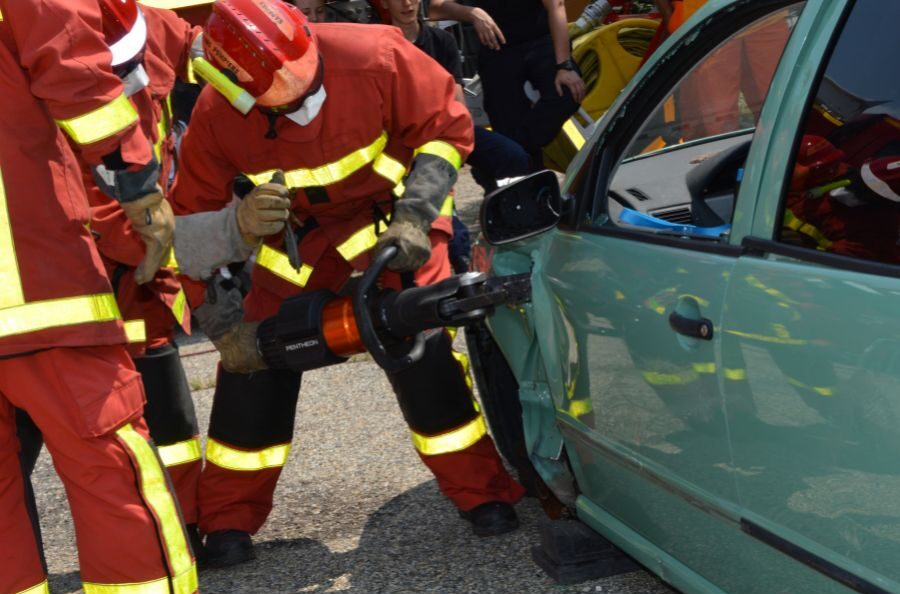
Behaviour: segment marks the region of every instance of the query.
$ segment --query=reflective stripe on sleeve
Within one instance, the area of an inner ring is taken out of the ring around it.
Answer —
[[[343,180],[372,162],[381,154],[388,141],[388,136],[386,132],[382,132],[376,140],[369,145],[351,153],[335,162],[308,169],[303,168],[285,171],[286,185],[291,188],[322,187],[332,185]],[[257,173],[245,174],[254,184],[259,185],[269,182],[275,171],[275,169]]]
[[[283,466],[287,460],[290,448],[290,443],[253,451],[236,450],[210,438],[207,441],[206,454],[206,461],[222,468],[239,471],[255,471]]]
[[[437,140],[426,143],[414,151],[416,155],[425,154],[436,156],[448,161],[457,171],[462,167],[462,158],[458,150],[450,144],[444,141]]]
[[[300,287],[304,287],[308,281],[313,271],[313,267],[303,263],[299,272],[291,265],[287,254],[270,246],[264,244],[260,246],[255,263],[271,272],[284,280]]]
[[[124,329],[128,343],[135,343],[146,342],[146,327],[144,319],[136,319],[134,320],[128,320],[124,322]]]
[[[577,150],[579,150],[585,145],[586,141],[583,135],[574,124],[570,118],[563,125],[562,130],[566,136]]]
[[[114,135],[127,128],[138,121],[138,113],[124,93],[108,103],[88,113],[65,120],[56,120],[57,124],[77,143],[81,145],[91,144]]]
[[[188,440],[165,446],[156,446],[164,466],[169,467],[196,461],[201,459],[201,447],[199,437],[196,436]]]
[[[130,452],[135,462],[139,480],[139,487],[144,500],[156,519],[172,575],[172,594],[191,594],[197,590],[196,567],[189,551],[181,519],[173,496],[169,489],[166,477],[155,452],[146,439],[134,430],[129,423],[115,432],[120,441]],[[123,584],[114,589],[89,590],[85,584],[85,594],[148,594],[157,590],[146,590]]]
[[[475,419],[456,429],[437,436],[426,436],[412,432],[412,441],[417,451],[423,455],[430,456],[450,453],[463,450],[474,444],[486,434],[486,425],[483,417],[480,413]]]
[[[50,594],[49,588],[47,579],[37,585],[26,589],[21,591],[15,594]],[[2,21],[2,14],[0,14],[0,21]]]
[[[28,303],[0,310],[0,338],[53,328],[92,322],[102,322],[120,319],[120,314],[113,293],[74,297]]]

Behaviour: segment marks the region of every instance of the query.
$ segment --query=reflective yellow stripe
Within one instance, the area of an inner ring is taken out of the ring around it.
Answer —
[[[2,174],[0,170],[0,309],[23,304],[25,302],[16,255],[4,184]],[[2,312],[0,312],[0,320],[2,320]]]
[[[479,414],[475,419],[456,429],[438,436],[425,436],[412,432],[412,441],[417,451],[426,456],[438,455],[460,451],[474,444],[486,434],[486,426],[483,416]]]
[[[694,371],[700,374],[715,374],[717,367],[715,363],[694,363],[692,367]]]
[[[388,137],[386,132],[382,132],[380,136],[371,144],[344,157],[335,162],[309,169],[298,169],[285,171],[286,186],[294,188],[300,188],[331,185],[340,182],[371,162],[382,153],[387,143]],[[254,184],[258,185],[269,182],[275,170],[270,170],[252,174],[245,174]]]
[[[201,447],[199,437],[194,437],[188,440],[165,446],[158,446],[157,449],[164,466],[169,467],[195,461],[201,459]]]
[[[308,281],[314,269],[310,266],[306,264],[302,264],[299,272],[291,265],[287,254],[270,246],[263,244],[258,251],[256,260],[256,264],[270,271],[277,276],[287,281],[300,287],[304,287]]]
[[[642,372],[642,376],[648,384],[657,386],[668,385],[684,385],[697,380],[699,376],[694,370],[686,372],[678,373],[663,373],[651,371],[646,371]]]
[[[84,594],[171,594],[192,594],[198,590],[198,581],[195,564],[192,564],[189,570],[172,578],[172,590],[170,591],[168,578],[162,578],[146,582],[125,584],[109,584],[83,583]]]
[[[171,307],[171,310],[178,324],[181,324],[184,318],[186,305],[186,296],[182,287],[180,288]]]
[[[161,578],[159,579],[141,583],[119,584],[111,584],[83,583],[83,589],[85,594],[169,594],[169,578]]]
[[[377,241],[376,225],[373,223],[354,233],[346,240],[335,248],[345,260],[349,262],[374,247]],[[390,214],[385,217],[390,219]]]
[[[124,322],[124,329],[128,343],[133,343],[146,342],[146,330],[145,321],[141,319],[134,320],[129,320]]]
[[[454,168],[458,170],[462,165],[462,158],[457,149],[453,146],[446,142],[437,140],[429,142],[415,150],[415,154],[426,154],[439,157],[447,161],[452,164]]]
[[[170,248],[161,265],[161,267],[170,268],[177,272],[179,271],[178,263],[176,259],[175,254],[174,247]]]
[[[377,242],[376,224],[372,223],[354,233],[346,240],[337,246],[336,249],[341,256],[348,262],[352,261],[356,258],[374,247]],[[452,216],[453,212],[454,202],[452,195],[448,195],[445,199],[440,210],[440,215],[445,216]],[[389,212],[385,217],[387,222],[391,221]]]
[[[91,144],[116,134],[138,121],[138,115],[134,107],[124,93],[108,103],[88,113],[66,120],[56,120],[57,124],[77,143],[82,145]]]
[[[726,333],[736,336],[762,342],[790,345],[804,345],[808,343],[808,341],[803,339],[797,339],[759,334],[742,332],[733,330],[727,330]]]
[[[386,153],[381,153],[373,164],[373,170],[380,175],[395,184],[400,184],[407,172],[407,166],[392,157]]]
[[[454,204],[454,200],[453,195],[448,195],[445,199],[440,211],[440,216],[444,216],[451,217],[453,214]]]
[[[16,594],[49,594],[49,589],[48,582],[45,580],[39,584],[30,588],[21,591]],[[2,21],[2,14],[0,14],[0,21]]]
[[[146,503],[156,517],[171,570],[176,578],[172,580],[175,594],[191,594],[197,587],[196,569],[189,551],[181,519],[173,496],[169,489],[165,474],[153,449],[145,438],[136,432],[129,423],[115,432],[119,439],[131,452],[134,457],[138,471],[141,492]],[[135,589],[131,590],[106,590],[111,594],[139,592],[143,594],[144,590]],[[87,587],[84,592],[88,594]]]
[[[102,322],[120,319],[120,313],[113,294],[100,294],[98,295],[75,297],[28,303],[0,310],[0,338],[53,328],[92,322]]]
[[[213,439],[208,439],[206,450],[206,460],[222,468],[240,471],[253,471],[283,466],[287,460],[291,444],[286,444],[255,451],[246,451],[233,449]]]
[[[786,376],[786,379],[789,384],[795,387],[812,391],[822,396],[830,397],[834,395],[834,391],[833,388],[826,386],[816,386],[804,383],[799,380]]]
[[[587,399],[577,399],[569,401],[566,411],[569,415],[575,418],[578,418],[592,412],[593,410],[591,401]]]
[[[564,133],[569,139],[577,150],[580,150],[586,142],[584,137],[570,119],[566,121],[562,128]]]
[[[2,21],[4,20],[2,11],[0,11],[0,22],[4,22]]]
[[[822,232],[812,225],[803,221],[795,216],[791,211],[786,209],[784,217],[784,224],[791,229],[808,236],[816,242],[821,250],[830,248],[833,244]]]
[[[737,381],[742,381],[746,379],[746,373],[745,369],[741,368],[726,368],[724,371],[724,376],[726,380]]]

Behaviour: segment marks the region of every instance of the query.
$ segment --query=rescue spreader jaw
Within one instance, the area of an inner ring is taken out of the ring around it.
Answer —
[[[379,289],[377,280],[396,253],[396,248],[392,246],[381,251],[361,278],[352,297],[340,296],[324,289],[301,294],[284,301],[278,313],[260,324],[257,335],[258,348],[269,368],[302,372],[343,362],[354,354],[369,352],[378,365],[390,372],[400,371],[421,360],[425,350],[425,331],[436,328],[462,326],[485,318],[499,305],[514,305],[529,301],[531,297],[530,274],[490,278],[483,273],[471,272],[453,276],[433,285],[399,291]]]

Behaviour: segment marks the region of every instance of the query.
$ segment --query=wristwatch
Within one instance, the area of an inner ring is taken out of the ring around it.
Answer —
[[[577,65],[572,58],[568,58],[568,59],[556,65],[556,70],[562,70],[577,71]]]

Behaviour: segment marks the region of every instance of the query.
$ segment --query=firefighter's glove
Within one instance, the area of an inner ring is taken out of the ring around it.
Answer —
[[[172,246],[175,224],[175,218],[170,205],[158,190],[135,200],[121,203],[121,207],[125,212],[135,231],[145,244],[146,248],[143,260],[139,263],[135,272],[135,278],[138,284],[143,284],[153,279],[156,273],[166,258]]]
[[[431,252],[431,244],[428,234],[429,224],[420,221],[411,220],[394,220],[383,234],[379,236],[376,246],[376,252],[390,245],[398,247],[398,253],[388,264],[389,268],[397,272],[410,272],[418,270],[429,259]]]
[[[275,234],[283,230],[285,222],[288,218],[291,201],[289,189],[284,185],[285,181],[283,172],[278,171],[273,177],[271,182],[257,186],[240,202],[236,215],[239,229],[244,240],[249,245],[258,245],[263,237]]]
[[[227,372],[247,374],[267,368],[257,345],[257,330],[260,322],[247,322],[243,321],[230,329],[225,335],[212,342],[220,353],[221,365]]]

